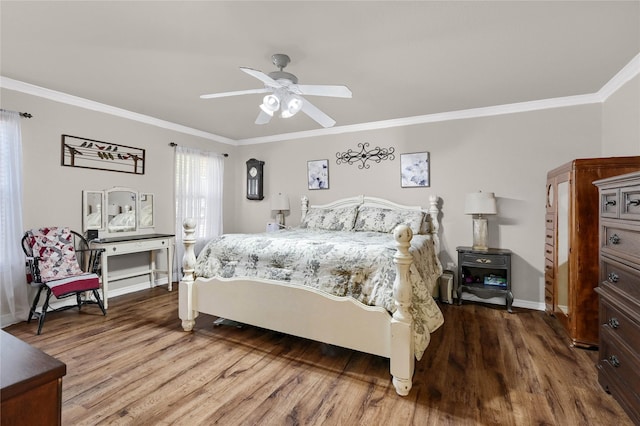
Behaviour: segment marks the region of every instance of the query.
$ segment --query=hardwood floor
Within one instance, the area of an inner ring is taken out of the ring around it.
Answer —
[[[554,319],[541,312],[514,308],[513,315],[498,307],[468,303],[461,306],[441,305],[446,324],[432,335],[432,341],[423,359],[417,363],[413,389],[408,397],[397,396],[391,383],[387,359],[247,326],[240,328],[230,325],[212,327],[213,316],[200,315],[193,333],[182,332],[177,314],[177,291],[167,292],[165,288],[155,288],[112,299],[106,318],[94,306],[49,315],[40,336],[35,335],[36,323],[11,325],[4,330],[68,364],[63,383],[63,424],[68,425],[213,425],[540,425],[632,425],[620,406],[598,386],[595,365],[598,352],[568,347],[568,338]]]

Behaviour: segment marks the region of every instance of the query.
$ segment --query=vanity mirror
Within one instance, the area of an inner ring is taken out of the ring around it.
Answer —
[[[100,237],[137,235],[145,232],[140,231],[154,228],[154,195],[147,193],[140,194],[134,189],[122,187],[116,187],[103,191],[83,191],[83,227],[85,231],[98,229]]]

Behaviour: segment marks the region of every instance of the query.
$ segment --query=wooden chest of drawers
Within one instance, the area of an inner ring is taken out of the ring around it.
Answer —
[[[600,199],[600,284],[597,290],[599,297],[600,346],[599,351],[598,373],[599,381],[604,389],[612,394],[636,424],[640,424],[640,171],[594,182],[599,189]]]

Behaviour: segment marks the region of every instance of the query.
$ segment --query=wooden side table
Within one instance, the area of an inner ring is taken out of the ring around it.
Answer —
[[[457,289],[458,305],[462,303],[461,295],[464,290],[481,298],[500,297],[505,297],[508,312],[512,312],[513,295],[511,289],[511,250],[491,248],[487,250],[475,250],[470,247],[457,247],[458,257],[458,284]]]
[[[61,425],[62,389],[62,378],[66,373],[66,365],[60,361],[33,347],[12,335],[0,330],[0,367],[1,373],[0,378],[1,388],[0,392],[1,404],[1,425]]]

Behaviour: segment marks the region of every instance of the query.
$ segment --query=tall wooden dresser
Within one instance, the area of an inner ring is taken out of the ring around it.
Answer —
[[[596,180],[640,170],[640,156],[606,158],[576,159],[549,172],[547,176],[547,186],[545,244],[545,302],[547,312],[557,317],[568,333],[572,345],[583,347],[594,347],[598,345],[598,299],[594,289],[598,286],[598,188],[592,184]]]
[[[600,297],[600,309],[599,313],[600,333],[599,361],[597,365],[599,381],[603,388],[612,394],[636,424],[640,424],[640,170],[636,172],[594,182],[599,189],[600,199],[600,284],[596,291]]]

